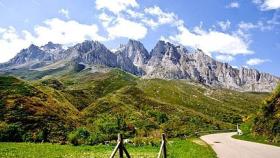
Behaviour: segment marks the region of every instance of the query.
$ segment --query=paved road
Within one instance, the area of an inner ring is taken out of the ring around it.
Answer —
[[[231,136],[236,134],[235,132],[233,133],[224,133],[205,135],[200,138],[209,144],[210,144],[219,157],[217,158],[280,158],[280,147],[251,142],[239,140],[232,138]]]

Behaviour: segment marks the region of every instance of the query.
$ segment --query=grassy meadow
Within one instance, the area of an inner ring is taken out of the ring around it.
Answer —
[[[89,146],[85,145],[77,146],[67,145],[63,145],[47,143],[39,144],[41,143],[5,143],[1,142],[0,145],[0,158],[15,158],[13,157],[21,158],[102,158],[109,157],[114,147],[113,145],[101,145]],[[216,156],[210,147],[201,140],[196,138],[186,140],[174,139],[168,141],[167,152],[168,150],[168,157],[173,158],[215,158]],[[149,145],[141,146],[126,145],[127,149],[131,155],[132,158],[156,158],[159,150],[159,146],[153,146]]]

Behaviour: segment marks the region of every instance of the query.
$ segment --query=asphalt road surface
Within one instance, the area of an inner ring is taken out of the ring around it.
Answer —
[[[206,135],[201,137],[201,139],[208,143],[213,149],[217,154],[218,158],[280,158],[280,147],[279,147],[263,144],[251,142],[239,140],[233,138],[231,137],[237,133],[235,132],[231,133],[223,133]]]

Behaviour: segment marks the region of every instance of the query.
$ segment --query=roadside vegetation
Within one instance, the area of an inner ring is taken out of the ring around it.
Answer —
[[[272,92],[272,94],[263,101],[263,105],[259,111],[256,115],[252,115],[247,119],[245,123],[241,125],[241,128],[244,133],[242,136],[234,136],[234,138],[236,138],[251,141],[268,144],[279,146],[280,146],[280,85],[278,85],[276,89]]]

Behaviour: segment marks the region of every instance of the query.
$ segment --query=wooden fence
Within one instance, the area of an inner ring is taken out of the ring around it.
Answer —
[[[110,157],[110,158],[114,158],[117,152],[119,153],[119,158],[124,158],[124,154],[125,154],[127,158],[131,158],[130,154],[129,153],[125,147],[124,142],[123,144],[123,139],[122,134],[118,134],[118,139],[117,144],[112,153]],[[166,139],[166,136],[163,132],[162,136],[162,140],[160,150],[158,154],[158,157],[156,158],[160,158],[162,156],[163,158],[167,158],[167,146],[166,148],[167,143]]]
[[[131,158],[130,154],[129,153],[125,147],[124,142],[123,144],[123,139],[122,134],[118,134],[118,139],[117,144],[112,153],[110,157],[110,158],[114,158],[117,152],[119,153],[119,158],[124,158],[124,154],[125,154],[127,158]],[[166,136],[163,132],[162,137],[161,144],[159,152],[157,158],[160,158],[162,155],[162,158],[167,158],[167,145]],[[201,134],[211,133],[228,132],[232,132],[240,130],[237,124],[237,129],[218,130],[213,130],[203,131],[195,132],[196,137],[197,136]]]
[[[124,158],[124,153],[125,153],[127,158],[130,158],[130,156],[128,152],[123,143],[123,139],[122,134],[118,134],[118,140],[117,144],[110,157],[111,158],[113,158],[116,154],[118,150],[119,152],[119,158]]]

